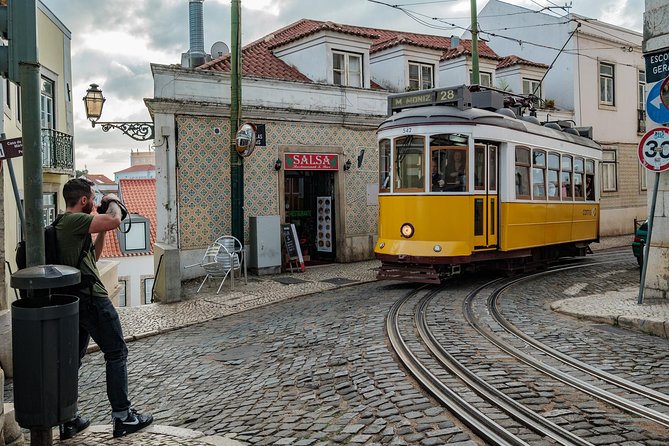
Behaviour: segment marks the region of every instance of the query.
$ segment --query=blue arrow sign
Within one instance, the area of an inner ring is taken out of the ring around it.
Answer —
[[[647,97],[646,108],[648,116],[653,122],[660,124],[665,124],[669,123],[669,110],[662,102],[660,95],[662,82],[657,82],[651,89]]]

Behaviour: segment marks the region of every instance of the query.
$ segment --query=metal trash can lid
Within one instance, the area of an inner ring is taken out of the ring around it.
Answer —
[[[79,269],[70,266],[62,265],[40,265],[22,269],[11,275],[10,284],[12,288],[29,290],[38,289],[45,289],[65,287],[78,284],[81,280],[81,274]]]

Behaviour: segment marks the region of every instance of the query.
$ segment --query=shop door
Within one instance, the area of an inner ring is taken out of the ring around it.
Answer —
[[[497,159],[498,155],[498,148],[496,144],[476,142],[474,152],[474,181],[475,185],[474,206],[474,242],[475,250],[488,250],[497,248],[498,238],[498,220],[499,212],[497,175],[498,171]]]
[[[286,223],[291,223],[295,225],[304,260],[307,265],[317,263],[335,261],[335,239],[334,174],[330,172],[308,171],[285,171],[285,207]]]

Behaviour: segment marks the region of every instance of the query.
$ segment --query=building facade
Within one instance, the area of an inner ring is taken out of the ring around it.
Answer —
[[[53,220],[58,212],[64,210],[65,205],[62,195],[62,188],[66,181],[74,176],[74,154],[71,57],[70,53],[71,33],[59,19],[41,2],[37,0],[37,18],[40,73],[40,105],[42,150],[44,223],[48,224]],[[16,245],[22,236],[18,207],[23,205],[23,168],[22,157],[12,159],[17,184],[20,203],[16,202],[8,169],[2,169],[4,220],[4,251],[12,271],[17,271],[13,256]],[[2,82],[2,126],[7,138],[21,137],[22,132],[22,118],[19,87],[3,77]],[[0,309],[8,308],[11,301],[15,300],[15,292],[9,288],[7,279],[0,298]],[[7,278],[10,271],[6,266],[2,271]]]

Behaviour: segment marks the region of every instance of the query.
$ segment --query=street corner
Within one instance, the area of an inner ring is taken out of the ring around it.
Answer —
[[[152,425],[141,431],[121,438],[113,438],[111,425],[93,425],[78,434],[73,438],[62,441],[58,440],[58,428],[53,431],[55,445],[70,446],[139,445],[144,446],[180,446],[184,445],[195,446],[241,446],[245,444],[230,437],[214,436],[206,435],[202,432],[189,429],[160,425]]]

